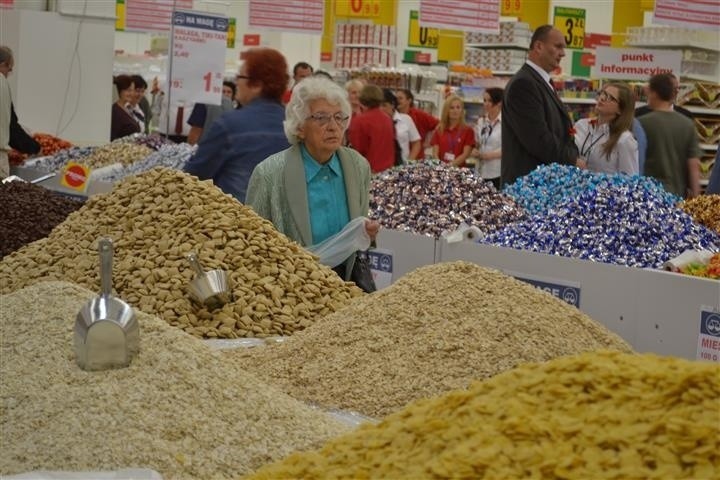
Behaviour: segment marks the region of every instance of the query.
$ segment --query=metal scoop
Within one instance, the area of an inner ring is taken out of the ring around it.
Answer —
[[[231,283],[229,278],[226,272],[218,269],[205,272],[200,264],[195,252],[188,254],[187,258],[196,275],[195,277],[189,284],[188,290],[192,299],[210,310],[214,310],[221,307],[232,300]]]
[[[101,289],[100,295],[90,300],[77,314],[74,331],[74,342],[77,363],[82,369],[90,371],[127,367],[139,351],[139,327],[132,308],[130,305],[112,295],[112,274],[113,244],[109,238],[101,238],[99,242]]]

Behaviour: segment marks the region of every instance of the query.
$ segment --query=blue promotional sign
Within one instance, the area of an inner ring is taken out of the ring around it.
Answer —
[[[700,331],[698,337],[697,352],[696,359],[720,363],[720,311],[711,307],[703,306],[700,311]]]
[[[506,274],[510,275],[519,280],[529,284],[556,297],[577,308],[580,308],[581,291],[580,284],[573,282],[568,282],[561,280],[549,279],[505,270]]]
[[[377,288],[380,289],[387,287],[392,283],[393,265],[393,253],[391,250],[381,249],[368,250],[368,259],[375,283]]]

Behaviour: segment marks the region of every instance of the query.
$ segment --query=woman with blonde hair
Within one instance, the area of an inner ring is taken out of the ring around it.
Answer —
[[[348,98],[352,111],[352,117],[362,112],[362,106],[360,102],[360,93],[366,84],[360,79],[356,78],[349,81],[345,84],[345,88],[348,94]]]
[[[575,125],[575,142],[579,150],[580,157],[578,161],[578,166],[594,172],[613,173],[621,173],[630,175],[639,174],[638,144],[632,133],[635,100],[632,91],[626,84],[618,82],[605,84],[597,98],[597,103],[595,108],[596,118],[579,120]]]
[[[460,167],[466,167],[465,162],[475,145],[475,136],[473,128],[465,124],[465,111],[462,99],[456,95],[450,95],[444,100],[440,121],[433,134],[430,143],[433,147],[433,156],[445,163]]]

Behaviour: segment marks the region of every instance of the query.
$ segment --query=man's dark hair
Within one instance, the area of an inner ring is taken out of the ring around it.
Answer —
[[[543,42],[547,41],[550,32],[555,26],[547,24],[539,27],[534,31],[530,41],[529,50],[532,50],[536,42]]]
[[[674,91],[673,75],[666,73],[660,73],[662,74],[657,74],[651,77],[649,81],[649,89],[658,95],[661,100],[669,102],[673,101]]]
[[[293,76],[297,75],[298,68],[299,69],[310,69],[311,72],[315,72],[313,68],[309,63],[305,62],[298,62],[293,68]]]
[[[327,72],[323,70],[318,70],[313,73],[313,76],[322,76],[330,80],[333,80],[333,77]]]
[[[236,87],[237,89],[236,83],[235,83],[231,81],[223,81],[223,86],[225,86],[229,87],[232,91],[233,92],[232,97],[234,99],[236,95]]]

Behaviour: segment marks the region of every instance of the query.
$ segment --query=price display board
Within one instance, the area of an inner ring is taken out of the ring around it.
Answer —
[[[501,16],[519,16],[522,12],[522,0],[501,0]]]
[[[187,11],[175,11],[173,15],[172,42],[172,65],[170,79],[172,101],[182,104],[201,103],[216,105],[221,104],[222,87],[227,40],[228,18],[204,13]]]
[[[419,21],[419,12],[415,10],[411,10],[410,13],[409,31],[408,40],[408,46],[415,47],[436,49],[438,46],[440,34],[439,29],[435,28],[421,27]]]
[[[571,49],[584,49],[584,44],[586,17],[586,9],[563,7],[554,7],[554,27],[560,31],[564,36],[566,44],[566,48]]]
[[[335,5],[335,12],[336,16],[341,17],[368,18],[380,17],[382,8],[383,8],[381,0],[336,0]]]

